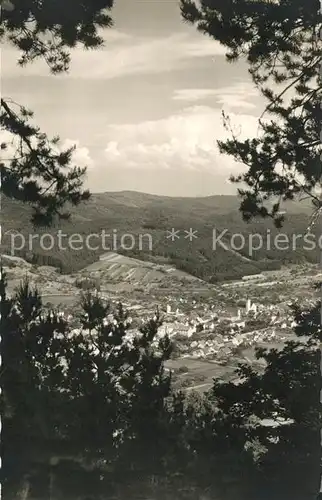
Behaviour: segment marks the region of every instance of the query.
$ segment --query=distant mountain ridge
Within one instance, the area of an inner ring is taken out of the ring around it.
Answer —
[[[248,248],[237,250],[231,249],[230,240],[233,234],[240,234],[247,240],[252,233],[260,233],[265,240],[268,229],[274,237],[278,232],[270,220],[257,219],[248,224],[242,220],[239,210],[240,200],[237,196],[219,195],[192,198],[162,196],[130,191],[93,194],[89,201],[76,208],[70,209],[72,215],[70,222],[62,221],[52,228],[37,230],[39,238],[47,232],[54,237],[59,229],[67,235],[78,234],[85,238],[90,234],[100,234],[103,230],[120,238],[126,233],[138,241],[141,235],[149,234],[153,243],[152,248],[135,246],[129,250],[122,248],[112,248],[106,249],[145,261],[172,265],[181,270],[207,281],[238,278],[246,274],[256,274],[262,270],[279,268],[282,264],[297,263],[304,261],[318,262],[318,252],[289,248],[282,252],[265,246],[249,255]],[[59,267],[65,272],[74,272],[94,263],[105,250],[101,248],[94,250],[85,247],[80,250],[61,250],[55,246],[49,250],[42,249],[35,240],[34,247],[21,249],[17,255],[37,263]],[[10,248],[10,237],[6,232],[11,229],[19,232],[26,237],[36,232],[29,222],[31,211],[30,207],[3,197],[2,204],[2,224],[3,232],[2,249],[7,252]],[[286,211],[287,220],[282,231],[288,235],[305,233],[309,222],[310,206],[307,202],[287,202],[281,208]],[[226,230],[222,247],[213,248],[213,230],[219,233]],[[172,229],[179,232],[179,238],[175,237],[173,242],[168,236]],[[190,242],[187,232],[195,230],[196,238],[192,237]]]

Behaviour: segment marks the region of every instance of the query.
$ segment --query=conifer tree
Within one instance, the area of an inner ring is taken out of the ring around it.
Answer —
[[[41,475],[46,475],[51,458],[65,447],[61,424],[64,418],[64,409],[65,395],[60,391],[64,378],[64,367],[61,362],[68,348],[67,329],[66,323],[56,315],[43,312],[41,306],[41,299],[37,291],[32,291],[26,281],[21,284],[14,297],[8,298],[6,291],[6,279],[2,271],[0,284],[1,288],[1,345],[2,363],[0,380],[1,384],[2,429],[1,440],[2,462],[1,474],[4,498],[15,498],[28,499],[33,482]]]
[[[89,191],[81,189],[86,169],[71,165],[74,148],[62,149],[58,137],[50,138],[32,121],[33,113],[22,104],[17,104],[12,99],[2,96],[1,101],[0,122],[4,139],[1,144],[1,155],[0,168],[2,192],[10,198],[30,204],[33,208],[33,222],[37,225],[48,225],[57,217],[68,217],[68,204],[76,205],[89,198]],[[58,74],[68,70],[70,62],[70,50],[78,45],[86,49],[94,49],[103,45],[102,29],[110,28],[113,24],[109,12],[113,5],[113,0],[76,1],[69,3],[59,0],[54,2],[33,0],[12,0],[12,8],[5,3],[2,10],[2,21],[0,29],[0,40],[18,50],[19,54],[18,65],[24,66],[39,59],[44,60],[53,74]]]
[[[280,213],[280,202],[306,197],[311,199],[313,207],[313,223],[322,208],[319,196],[321,185],[321,142],[319,137],[322,114],[320,104],[322,96],[321,80],[319,74],[322,44],[320,35],[322,26],[318,0],[273,1],[261,0],[202,0],[198,2],[191,0],[181,0],[181,9],[184,20],[195,25],[199,31],[218,41],[227,48],[227,60],[231,62],[240,59],[246,59],[253,82],[266,100],[266,107],[259,121],[258,136],[245,140],[240,140],[228,116],[224,114],[224,123],[231,133],[231,139],[218,142],[220,151],[231,156],[247,168],[247,173],[232,177],[233,182],[246,183],[247,189],[240,188],[242,214],[246,220],[258,215],[273,218],[277,227],[283,223],[283,217]]]
[[[127,473],[132,479],[135,471],[152,474],[160,470],[164,458],[169,452],[166,432],[169,421],[166,402],[171,395],[171,375],[165,371],[164,362],[171,356],[172,346],[168,337],[157,337],[160,320],[158,314],[141,328],[130,333],[127,315],[120,304],[114,312],[96,296],[88,293],[84,295],[82,305],[81,328],[75,329],[57,313],[44,311],[39,293],[31,290],[28,282],[23,282],[13,297],[7,298],[5,276],[1,278],[1,323],[3,360],[1,376],[3,420],[2,442],[4,498],[25,498],[40,490],[43,498],[52,483],[65,499],[66,471],[72,471],[76,480],[71,487],[73,496],[83,484],[81,478],[85,475],[88,483],[97,493],[105,487],[105,494],[112,493],[111,488],[122,485]]]

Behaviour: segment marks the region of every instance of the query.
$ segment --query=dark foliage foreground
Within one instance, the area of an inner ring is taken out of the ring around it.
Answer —
[[[306,311],[294,308],[299,342],[288,343],[282,351],[259,351],[258,355],[267,361],[265,373],[260,376],[247,366],[240,366],[240,384],[215,382],[212,390],[204,396],[187,396],[172,389],[171,374],[164,369],[164,362],[171,356],[172,346],[168,337],[158,338],[157,331],[161,320],[157,315],[130,337],[126,313],[121,306],[114,313],[95,296],[85,295],[83,301],[82,328],[75,332],[59,314],[45,312],[37,291],[30,290],[28,283],[22,283],[15,296],[8,299],[4,276],[1,281],[2,385],[2,479],[4,499],[126,499],[216,499],[220,500],[283,499],[313,500],[318,490],[320,453],[319,432],[321,421],[319,402],[320,375],[318,341],[321,333],[318,304]],[[264,426],[265,419],[274,420],[276,426]]]

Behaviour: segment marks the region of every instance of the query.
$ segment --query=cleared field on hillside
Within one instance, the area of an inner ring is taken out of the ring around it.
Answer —
[[[177,280],[192,283],[201,284],[202,280],[194,277],[183,271],[178,270],[171,266],[161,265],[146,261],[143,261],[112,252],[108,252],[99,260],[83,269],[78,275],[83,276],[95,277],[100,278],[101,286],[108,285],[119,282],[121,284],[130,283],[137,286],[142,285],[152,286],[154,284],[163,284]]]

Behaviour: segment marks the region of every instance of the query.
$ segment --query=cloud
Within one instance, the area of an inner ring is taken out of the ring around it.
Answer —
[[[61,147],[62,150],[75,146],[76,148],[72,155],[72,160],[71,164],[82,168],[85,167],[92,168],[94,165],[94,161],[91,156],[88,148],[80,145],[80,141],[78,140],[67,139],[62,142]]]
[[[178,89],[174,91],[173,98],[175,100],[180,100],[190,102],[206,99],[210,97],[214,97],[217,104],[225,108],[234,109],[256,109],[256,105],[251,101],[260,96],[259,92],[251,82],[238,81],[230,86],[213,89],[195,88]]]
[[[214,95],[217,95],[217,91],[215,89],[197,88],[188,88],[186,89],[182,89],[176,90],[174,91],[173,100],[187,101],[188,102],[201,100]]]
[[[243,166],[236,163],[232,158],[225,155],[220,155],[217,145],[216,140],[224,140],[231,137],[222,124],[221,110],[204,106],[195,106],[186,109],[182,112],[168,117],[164,119],[139,123],[109,126],[106,135],[110,138],[105,150],[105,157],[109,166],[113,167],[151,170],[156,171],[165,170],[182,171],[197,171],[201,173],[226,174],[228,179],[231,174],[235,174],[244,170]],[[233,127],[240,139],[257,135],[257,118],[247,114],[230,114]]]
[[[239,81],[227,87],[218,88],[214,94],[217,98],[217,102],[223,106],[223,107],[231,109],[236,108],[253,109],[257,106],[251,101],[260,96],[259,92],[253,83],[249,82]]]
[[[221,56],[225,54],[224,48],[218,43],[199,34],[192,35],[185,33],[176,34],[169,36],[156,38],[135,36],[120,32],[115,32],[111,30],[110,34],[106,39],[105,47],[99,50],[89,51],[80,48],[71,50],[72,61],[69,74],[60,75],[61,78],[71,77],[85,79],[111,79],[136,74],[153,74],[175,70],[186,66],[192,60],[199,58]],[[5,46],[2,50],[2,74],[4,78],[23,75],[38,76],[46,76],[50,73],[44,61],[37,61],[23,68],[17,67],[16,63],[18,56],[18,52]]]

